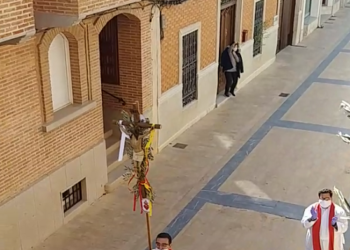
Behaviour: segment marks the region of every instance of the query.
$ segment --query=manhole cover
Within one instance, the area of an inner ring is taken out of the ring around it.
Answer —
[[[280,92],[279,97],[287,97],[291,94],[287,93],[281,93]]]
[[[177,143],[173,146],[174,148],[185,149],[188,145],[187,144]]]

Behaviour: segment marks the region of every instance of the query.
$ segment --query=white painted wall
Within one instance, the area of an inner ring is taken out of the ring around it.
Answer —
[[[273,63],[275,59],[276,50],[277,46],[278,32],[278,23],[268,29],[264,33],[264,37],[262,50],[262,54],[253,57],[253,40],[250,40],[241,45],[241,53],[243,58],[244,66],[244,72],[241,76],[241,78],[238,83],[238,88],[242,88],[246,84],[254,78]]]

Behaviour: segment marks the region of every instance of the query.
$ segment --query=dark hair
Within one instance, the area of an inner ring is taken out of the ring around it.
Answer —
[[[170,236],[171,235],[165,232],[161,232],[163,233],[159,233],[156,238],[156,239],[160,238],[164,239],[168,239],[169,243],[169,246],[172,242],[172,237]]]
[[[322,190],[318,192],[318,194],[319,198],[322,194],[329,194],[331,198],[333,195],[333,194],[332,190],[328,189],[322,189]]]

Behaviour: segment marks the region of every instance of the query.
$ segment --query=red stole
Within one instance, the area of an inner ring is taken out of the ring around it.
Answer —
[[[320,205],[316,205],[316,209],[318,217],[318,218],[312,228],[312,234],[313,246],[313,250],[321,250],[320,239],[320,234],[321,220],[322,216],[321,213],[321,209]],[[334,229],[331,224],[332,218],[334,217],[335,213],[335,207],[333,203],[332,203],[330,207],[329,216],[329,250],[334,250]]]

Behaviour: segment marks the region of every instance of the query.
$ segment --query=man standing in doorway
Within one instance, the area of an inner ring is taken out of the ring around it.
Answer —
[[[328,189],[324,189],[318,192],[319,201],[311,205],[305,209],[303,217],[301,221],[302,225],[307,229],[306,242],[306,250],[343,250],[345,241],[343,234],[347,231],[348,227],[348,223],[344,209],[337,205],[332,202],[332,198],[333,194],[332,190]]]
[[[164,232],[159,234],[158,234],[156,238],[156,249],[154,250],[171,250],[172,238],[170,235],[170,234]]]
[[[226,83],[225,88],[225,96],[230,97],[229,93],[230,93],[234,96],[236,96],[234,92],[238,82],[238,78],[240,77],[240,73],[243,73],[243,64],[241,55],[239,51],[239,47],[238,43],[233,43],[229,46],[227,46],[221,55],[221,63],[222,69],[225,74]]]

